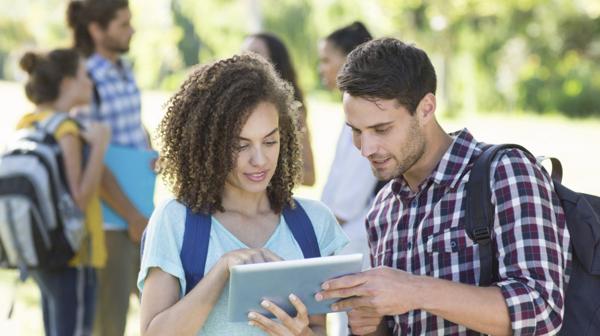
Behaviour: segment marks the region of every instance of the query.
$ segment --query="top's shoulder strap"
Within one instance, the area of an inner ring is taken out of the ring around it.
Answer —
[[[529,154],[529,151],[520,145],[512,144],[502,144],[500,145],[494,145],[484,150],[476,160],[471,170],[469,179],[466,186],[465,230],[470,238],[479,245],[481,275],[479,283],[480,286],[488,286],[492,284],[492,279],[494,272],[495,259],[491,242],[494,216],[493,213],[493,205],[491,201],[490,178],[491,173],[490,171],[492,162],[499,152],[505,149],[515,148],[523,151]]]
[[[320,257],[321,255],[314,228],[310,219],[303,208],[298,201],[294,199],[295,204],[295,208],[285,207],[283,210],[283,215],[288,226],[303,252],[304,258],[309,258]]]
[[[204,276],[209,244],[211,227],[211,216],[203,213],[195,213],[187,207],[186,214],[184,238],[180,254],[186,280],[185,294],[189,293]]]

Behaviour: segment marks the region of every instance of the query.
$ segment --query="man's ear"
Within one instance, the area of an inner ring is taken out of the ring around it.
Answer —
[[[435,112],[436,108],[436,99],[435,95],[431,93],[427,93],[421,100],[418,105],[416,109],[416,113],[419,118],[424,123],[428,123],[429,121],[434,119]]]
[[[103,32],[104,34],[104,29],[96,22],[90,22],[87,27],[89,33],[94,43],[97,43],[101,39]]]

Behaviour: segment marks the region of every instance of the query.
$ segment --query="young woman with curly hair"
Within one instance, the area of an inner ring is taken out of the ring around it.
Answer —
[[[330,255],[339,250],[347,243],[347,239],[329,210],[320,201],[292,198],[292,190],[298,179],[302,166],[296,121],[298,105],[294,100],[292,87],[277,76],[271,65],[258,55],[241,55],[203,66],[194,71],[169,102],[166,114],[159,127],[162,143],[161,160],[162,174],[176,196],[156,208],[148,224],[138,285],[142,292],[141,315],[141,335],[306,335],[325,334],[324,316],[307,316],[304,305],[296,299],[291,301],[298,311],[297,317],[280,316],[281,324],[256,313],[247,323],[230,323],[227,319],[228,290],[224,288],[229,276],[229,268],[234,265],[303,258],[302,251],[285,221],[282,211],[296,202],[303,208],[312,223],[322,256]],[[184,240],[186,212],[210,214],[210,234],[204,276],[193,289],[186,288],[186,278],[180,255]]]

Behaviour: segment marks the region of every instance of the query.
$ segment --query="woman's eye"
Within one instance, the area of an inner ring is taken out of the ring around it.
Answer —
[[[246,144],[243,145],[238,145],[237,148],[238,151],[242,151],[248,148],[250,146]]]
[[[271,146],[275,145],[279,142],[275,141],[268,141],[264,143],[267,144],[265,145]]]

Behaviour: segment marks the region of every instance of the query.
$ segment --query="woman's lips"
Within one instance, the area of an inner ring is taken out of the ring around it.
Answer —
[[[245,176],[250,180],[254,182],[260,182],[264,180],[267,176],[267,170],[255,173],[244,173]]]

